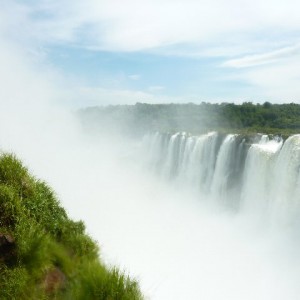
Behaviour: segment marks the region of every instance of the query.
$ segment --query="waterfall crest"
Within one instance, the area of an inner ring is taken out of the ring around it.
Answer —
[[[182,185],[189,185],[211,201],[220,202],[228,207],[254,214],[268,214],[283,220],[300,213],[300,135],[292,135],[285,141],[278,137],[270,138],[266,135],[257,134],[250,137],[234,134],[224,135],[213,132],[197,136],[184,133],[166,134],[158,133],[146,135],[143,140],[143,146],[147,151],[147,165],[165,179],[175,181]]]

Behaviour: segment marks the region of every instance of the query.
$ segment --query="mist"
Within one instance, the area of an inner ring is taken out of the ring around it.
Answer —
[[[215,203],[211,204],[202,196],[187,185],[167,180],[148,170],[145,162],[147,154],[142,147],[142,140],[110,133],[110,127],[102,128],[102,133],[94,136],[85,132],[76,116],[60,102],[65,94],[50,68],[42,68],[21,51],[5,42],[2,48],[0,77],[2,82],[0,102],[0,142],[1,150],[15,153],[36,176],[45,180],[51,185],[71,217],[84,220],[88,232],[100,245],[102,258],[109,264],[116,265],[138,279],[146,299],[204,299],[208,300],[231,299],[255,300],[298,299],[300,292],[298,279],[300,274],[298,226],[294,223],[287,223],[275,227],[244,212],[234,213]]]

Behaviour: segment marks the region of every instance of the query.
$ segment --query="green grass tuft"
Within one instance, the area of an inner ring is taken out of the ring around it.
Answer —
[[[46,183],[34,178],[14,155],[4,154],[0,156],[0,235],[6,236],[8,241],[0,243],[0,299],[71,299],[138,300],[143,298],[137,282],[115,268],[111,269],[105,266],[100,260],[98,245],[85,232],[85,227],[83,221],[75,222],[67,217],[66,212],[60,205],[54,193]]]

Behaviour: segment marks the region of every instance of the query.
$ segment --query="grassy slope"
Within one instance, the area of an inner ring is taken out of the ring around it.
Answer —
[[[109,269],[99,260],[98,248],[95,242],[85,234],[85,228],[83,222],[75,222],[69,219],[65,211],[59,204],[52,190],[43,182],[32,177],[26,168],[22,166],[21,162],[12,155],[4,154],[0,156],[0,235],[15,239],[10,245],[9,252],[0,242],[0,299],[108,299],[112,300],[119,299],[129,300],[142,299],[137,283],[115,269]]]

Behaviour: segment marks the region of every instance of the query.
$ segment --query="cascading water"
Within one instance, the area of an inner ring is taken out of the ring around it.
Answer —
[[[216,165],[211,186],[211,193],[214,199],[220,199],[221,196],[226,199],[227,197],[227,193],[229,190],[229,183],[231,175],[234,170],[233,166],[232,166],[235,159],[235,154],[236,150],[235,143],[235,135],[228,135],[223,142],[217,156]]]
[[[300,211],[300,135],[291,136],[284,143],[281,138],[275,137],[271,139],[266,135],[258,134],[247,138],[240,135],[229,135],[225,136],[213,132],[198,136],[192,136],[186,133],[166,134],[158,133],[147,135],[144,140],[144,147],[150,148],[148,163],[155,166],[158,173],[165,177],[196,188],[202,194],[208,196],[202,198],[222,203],[227,207],[238,209],[244,212],[257,215],[268,213],[274,219],[283,221],[285,218],[291,220],[291,216]]]
[[[278,157],[275,162],[272,176],[273,176],[272,182],[271,197],[272,204],[271,209],[272,214],[284,222],[288,222],[292,217],[293,221],[298,215],[300,207],[300,196],[299,192],[300,188],[300,135],[294,135],[287,139],[278,155]]]

